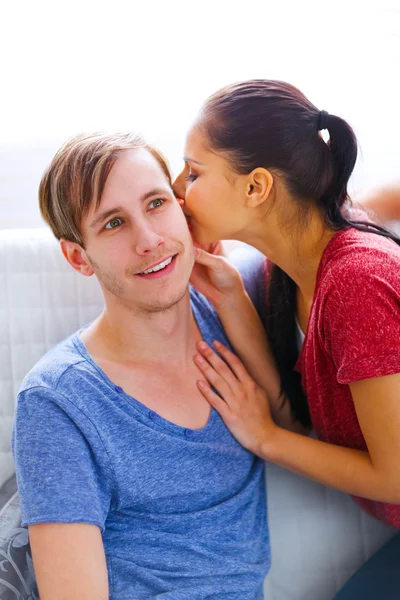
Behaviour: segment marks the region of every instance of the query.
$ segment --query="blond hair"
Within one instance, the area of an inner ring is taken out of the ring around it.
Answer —
[[[107,178],[120,153],[125,150],[146,149],[152,154],[159,164],[171,185],[171,176],[167,162],[160,152],[150,145],[146,143],[140,135],[129,132],[109,134],[105,133],[79,134],[70,139],[59,149],[42,177],[39,188],[39,204],[42,217],[52,230],[57,239],[63,238],[70,241],[75,242],[84,248],[84,242],[81,230],[81,221],[88,213],[93,204],[98,208]]]

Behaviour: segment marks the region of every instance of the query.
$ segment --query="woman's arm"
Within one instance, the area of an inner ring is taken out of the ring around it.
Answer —
[[[196,264],[204,270],[200,273],[195,271],[191,280],[194,286],[206,296],[212,302],[221,321],[230,343],[255,381],[266,393],[270,403],[273,419],[279,426],[300,433],[310,433],[299,422],[293,422],[289,404],[281,393],[280,378],[270,348],[265,330],[256,310],[245,288],[239,273],[228,261],[220,256],[211,254],[201,249],[196,249]],[[205,285],[207,275],[207,285]]]
[[[233,347],[247,369],[256,382],[266,393],[270,404],[272,416],[276,424],[285,429],[304,434],[309,433],[300,423],[293,421],[289,403],[281,392],[281,385],[279,376],[264,327],[250,298],[243,287],[242,292],[230,297],[216,309],[225,331]]]
[[[350,385],[359,423],[368,447],[368,453],[321,442],[313,439],[304,439],[283,430],[278,431],[275,440],[267,441],[260,453],[267,459],[293,471],[350,494],[374,500],[396,504],[400,504],[400,467],[398,458],[400,454],[400,408],[399,404],[400,374],[362,381]]]
[[[208,347],[198,347],[204,361],[196,358],[196,362],[208,381],[213,385],[220,395],[215,394],[209,385],[199,383],[199,387],[205,397],[220,414],[226,425],[242,445],[262,458],[275,463],[296,473],[350,494],[384,502],[400,504],[400,409],[400,374],[364,380],[350,385],[358,419],[368,447],[368,452],[337,446],[300,435],[277,426],[272,419],[265,394],[249,375],[237,357],[219,343],[215,345],[224,362]]]

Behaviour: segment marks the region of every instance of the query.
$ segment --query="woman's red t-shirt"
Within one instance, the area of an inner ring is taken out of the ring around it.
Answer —
[[[390,240],[376,234],[360,232],[353,228],[347,228],[334,235],[325,249],[318,269],[315,294],[309,318],[307,331],[296,367],[301,374],[303,387],[307,396],[313,425],[319,439],[334,444],[361,450],[367,450],[366,443],[359,425],[349,385],[356,381],[400,373],[400,247]],[[400,528],[400,506],[356,497],[356,502],[366,511],[380,520]]]

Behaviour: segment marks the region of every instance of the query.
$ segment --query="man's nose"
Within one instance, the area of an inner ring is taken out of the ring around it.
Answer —
[[[173,183],[173,190],[175,195],[179,198],[185,199],[186,187],[186,182],[184,172],[181,172],[177,177]]]
[[[137,233],[136,241],[135,246],[136,252],[140,255],[146,255],[155,251],[165,244],[165,238],[148,225],[143,225]]]

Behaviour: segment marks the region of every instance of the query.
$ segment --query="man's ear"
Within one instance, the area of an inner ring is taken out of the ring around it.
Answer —
[[[246,184],[246,206],[252,208],[256,208],[266,201],[270,195],[274,182],[273,174],[269,170],[262,168],[255,168],[248,176]]]
[[[94,272],[92,267],[87,257],[85,250],[78,244],[62,238],[60,241],[60,246],[63,254],[66,259],[73,268],[77,271],[83,275],[87,276],[91,276]]]

